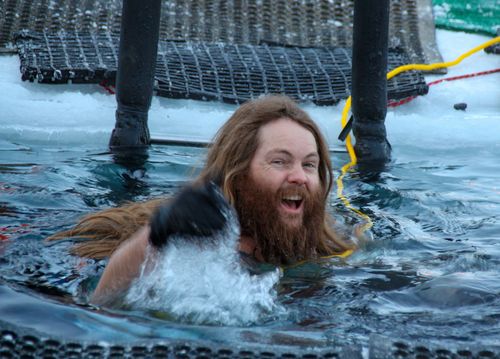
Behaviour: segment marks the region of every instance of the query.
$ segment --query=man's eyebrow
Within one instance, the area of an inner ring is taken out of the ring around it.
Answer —
[[[281,149],[277,148],[279,149],[274,149],[268,152],[268,156],[272,155],[281,154],[291,157],[293,157],[293,156],[288,150],[284,149]],[[303,158],[307,159],[314,158],[316,159],[319,159],[319,154],[316,152],[312,152],[310,153]]]
[[[305,157],[306,159],[311,158],[319,159],[320,157],[318,153],[317,152],[313,152],[309,154]]]
[[[288,151],[284,149],[279,149],[279,148],[277,149],[273,149],[268,152],[268,155],[283,154],[288,156],[292,156],[292,154]]]

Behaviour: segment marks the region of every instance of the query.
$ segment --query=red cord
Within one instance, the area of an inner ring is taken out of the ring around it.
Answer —
[[[446,78],[444,78],[428,83],[428,87],[445,81],[451,81],[468,78],[491,74],[493,73],[500,72],[500,68],[490,70],[462,75]],[[391,100],[389,101],[387,106],[390,107],[396,107],[407,103],[411,101],[417,97],[418,96],[411,96],[398,101]]]
[[[105,91],[114,96],[115,92],[114,86],[108,84],[106,80],[102,80],[99,84],[100,86],[104,88]]]
[[[490,70],[474,73],[457,76],[446,78],[445,78],[430,82],[428,85],[430,86],[436,84],[446,81],[451,81],[461,79],[474,77],[479,76],[500,72],[500,67],[496,69]]]
[[[387,106],[390,107],[396,107],[410,102],[418,96],[411,96],[406,98],[405,98],[398,101],[390,100],[388,102]]]

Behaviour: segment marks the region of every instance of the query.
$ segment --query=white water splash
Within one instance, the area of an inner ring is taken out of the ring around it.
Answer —
[[[280,277],[279,269],[260,275],[251,275],[241,264],[236,248],[239,237],[238,231],[228,229],[212,238],[203,239],[179,238],[172,238],[166,249],[156,255],[150,254],[150,260],[142,274],[132,285],[126,297],[126,302],[136,308],[166,312],[178,321],[199,324],[232,325],[249,325],[284,313],[284,309],[277,303],[277,294],[274,288]],[[235,227],[233,222],[230,227]]]

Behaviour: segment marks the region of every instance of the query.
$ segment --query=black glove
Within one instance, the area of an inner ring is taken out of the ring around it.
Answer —
[[[190,186],[185,188],[173,199],[162,205],[153,213],[150,223],[151,229],[149,241],[155,246],[159,248],[163,247],[167,243],[169,235],[184,235],[200,237],[210,236],[216,232],[224,228],[227,220],[224,213],[231,209],[220,190],[213,182],[210,182],[202,186]]]

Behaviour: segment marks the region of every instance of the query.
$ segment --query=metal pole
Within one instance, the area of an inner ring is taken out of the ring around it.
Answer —
[[[147,121],[152,98],[159,32],[161,5],[161,0],[123,0],[118,66],[116,81],[116,92],[117,106],[115,127],[111,135],[109,146],[112,151],[127,149],[131,150],[146,149],[150,144],[150,136]]]
[[[385,119],[387,108],[387,82],[386,78],[387,66],[388,33],[389,13],[389,0],[354,0],[354,9],[353,47],[352,64],[352,93],[353,133],[356,139],[356,143],[354,147],[358,160],[360,171],[373,171],[378,172],[382,170],[390,159],[391,148],[386,138]]]

